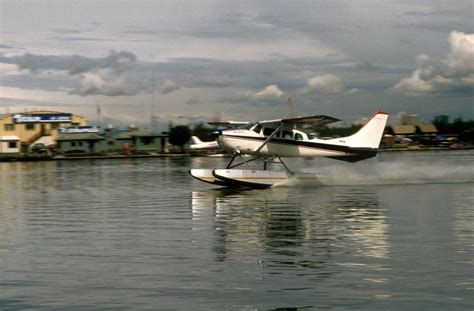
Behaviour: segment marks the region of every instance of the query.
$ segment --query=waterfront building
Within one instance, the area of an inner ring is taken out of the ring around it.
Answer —
[[[394,137],[390,139],[386,139],[386,145],[393,146],[395,143],[406,144],[436,145],[438,142],[437,138],[438,130],[435,125],[431,124],[422,124],[418,125],[391,125],[388,129],[387,133],[389,137]]]
[[[0,157],[5,156],[16,155],[20,153],[20,141],[19,137],[11,135],[12,136],[0,136]]]
[[[122,151],[145,152],[151,152],[155,151],[164,152],[166,141],[167,135],[162,135],[148,132],[133,130],[129,131],[123,132],[113,137],[118,145],[121,146]],[[129,149],[127,151],[127,145]]]
[[[111,128],[107,128],[102,134],[84,133],[75,133],[60,135],[57,139],[57,152],[64,155],[81,155],[92,154],[119,153],[127,154],[136,153],[145,153],[166,152],[166,145],[167,135],[156,134],[137,130],[134,127],[126,131],[116,131]]]
[[[417,126],[417,133],[421,135],[426,135],[435,136],[438,134],[438,130],[434,124],[422,124]]]
[[[84,126],[88,124],[84,117],[78,116],[71,113],[58,112],[54,111],[31,111],[29,112],[4,114],[0,116],[0,136],[15,136],[19,138],[19,143],[20,151],[25,152],[29,150],[33,145],[41,143],[47,146],[50,145],[54,145],[58,135],[58,129],[61,128],[73,126]]]
[[[415,134],[416,132],[416,126],[414,125],[391,125],[389,129],[390,134],[392,134],[398,136],[410,136]]]
[[[108,151],[102,143],[105,139],[104,137],[96,134],[89,134],[70,134],[62,135],[57,138],[57,152],[66,155],[72,155],[95,154],[104,152]]]

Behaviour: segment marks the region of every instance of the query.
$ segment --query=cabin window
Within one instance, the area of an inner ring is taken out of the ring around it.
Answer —
[[[4,124],[4,130],[7,131],[14,131],[15,127],[14,124]]]
[[[299,133],[295,133],[295,139],[298,140],[303,140],[303,136]]]
[[[33,123],[28,123],[25,125],[27,131],[28,130],[34,130],[35,128],[35,124]]]
[[[76,146],[76,142],[71,142],[71,146]]]
[[[292,139],[292,132],[290,131],[282,131],[281,136],[281,138],[286,139]]]
[[[276,129],[270,128],[264,128],[263,132],[264,136],[270,136],[275,130]]]
[[[259,134],[262,128],[262,127],[260,124],[256,126],[255,127],[253,130],[255,132]]]

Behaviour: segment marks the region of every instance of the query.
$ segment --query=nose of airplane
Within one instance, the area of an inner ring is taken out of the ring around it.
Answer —
[[[211,132],[211,136],[217,139],[218,137],[222,135],[222,130],[216,130]]]

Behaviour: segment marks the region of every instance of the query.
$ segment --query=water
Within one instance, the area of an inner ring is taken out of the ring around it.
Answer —
[[[0,163],[0,310],[313,310],[317,309],[358,310],[472,310],[474,306],[473,232],[474,216],[474,151],[450,152],[385,153],[376,158],[353,165],[325,159],[287,161],[292,169],[318,172],[322,181],[315,185],[294,181],[271,189],[238,191],[221,189],[192,179],[187,173],[189,167],[222,167],[228,159],[210,158],[166,159],[133,159],[18,163]]]

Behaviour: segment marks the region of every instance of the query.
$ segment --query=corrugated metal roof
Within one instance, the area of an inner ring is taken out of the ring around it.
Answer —
[[[413,125],[392,125],[391,127],[393,132],[395,135],[414,134],[416,133],[416,127]]]
[[[85,140],[104,140],[105,138],[99,135],[91,134],[72,134],[68,135],[64,135],[57,138],[58,141],[66,141]]]

